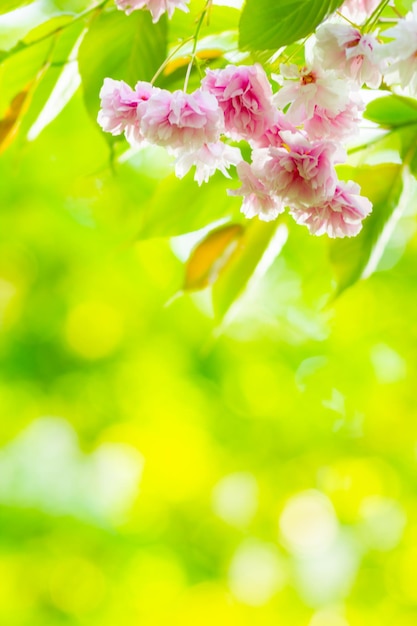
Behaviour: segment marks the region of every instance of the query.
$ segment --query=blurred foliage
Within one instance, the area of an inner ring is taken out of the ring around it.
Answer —
[[[301,2],[290,0],[284,0],[280,2],[271,2],[267,0],[247,0],[242,15],[240,25],[240,42],[243,48],[247,47],[254,50],[275,50],[308,36],[325,18],[336,11],[344,0],[305,0]]]
[[[219,177],[199,189],[189,176],[179,182],[170,175],[172,164],[163,151],[152,149],[131,155],[119,144],[110,145],[88,113],[90,92],[77,87],[58,116],[48,121],[34,141],[26,141],[91,13],[63,29],[54,22],[82,14],[88,2],[65,1],[30,3],[31,18],[43,32],[35,37],[21,15],[14,32],[10,20],[0,73],[0,113],[16,125],[14,139],[0,158],[0,623],[6,626],[213,626],[391,626],[415,626],[417,618],[417,500],[416,491],[417,433],[415,385],[417,374],[417,243],[414,181],[408,177],[400,213],[381,201],[388,213],[364,235],[366,240],[381,231],[389,234],[373,253],[373,273],[332,300],[341,258],[334,246],[283,219],[279,224],[243,223],[238,201],[225,195],[230,182]],[[213,287],[214,311],[209,290],[182,292],[190,275],[204,286],[213,278],[213,243],[230,262]],[[206,35],[221,31],[222,14],[237,31],[239,11],[216,6]],[[190,15],[175,14],[168,32],[189,34],[202,3],[195,2]],[[395,163],[373,185],[378,200],[398,183]],[[362,166],[363,185],[376,151],[371,143],[352,155],[352,164]],[[377,150],[401,152],[389,111],[383,122],[389,127]],[[39,77],[23,117],[14,97],[27,91],[34,75]],[[93,34],[81,44],[86,69],[99,66],[88,50]],[[361,253],[352,248],[341,256],[355,269]],[[175,71],[160,78],[165,83],[179,81]],[[44,34],[59,29],[53,48]],[[407,102],[399,104],[408,122]],[[368,115],[382,115],[376,104]],[[9,2],[7,10],[27,2]],[[18,42],[42,40],[27,47]],[[200,265],[183,264],[197,257]],[[360,237],[347,243],[362,246]],[[229,231],[220,228],[227,217]]]

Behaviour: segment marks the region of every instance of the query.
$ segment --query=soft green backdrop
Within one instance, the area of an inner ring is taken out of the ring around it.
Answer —
[[[238,202],[226,196],[227,181],[220,180],[201,192],[189,176],[182,184],[169,179],[170,161],[159,150],[110,166],[107,139],[90,120],[80,90],[60,115],[32,143],[24,140],[37,112],[30,109],[16,142],[0,157],[0,625],[13,626],[415,626],[417,618],[417,401],[417,240],[413,203],[406,207],[376,272],[332,300],[335,284],[327,239],[310,237],[305,229],[283,224],[274,245],[282,253],[263,259],[244,294],[221,321],[213,319],[208,291],[182,295],[185,259],[196,240],[195,235],[168,239],[159,236],[196,229],[230,211],[238,218]],[[41,100],[54,81],[50,78],[34,95]],[[3,113],[13,91],[3,96]]]

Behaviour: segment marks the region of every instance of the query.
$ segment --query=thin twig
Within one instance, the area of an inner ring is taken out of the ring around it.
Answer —
[[[198,21],[196,29],[193,37],[194,41],[190,61],[188,65],[186,74],[184,82],[184,91],[187,91],[188,84],[191,73],[192,68],[195,61],[197,49],[198,41],[198,37],[205,18],[208,13],[210,8],[212,4],[212,0],[206,0],[206,4],[204,8]]]
[[[368,19],[364,24],[362,28],[362,32],[370,32],[377,23],[380,16],[384,10],[388,5],[390,0],[383,0],[377,7]]]
[[[171,52],[158,69],[150,81],[152,85],[164,70],[170,61],[177,53],[182,47],[194,39],[194,35],[185,39]]]

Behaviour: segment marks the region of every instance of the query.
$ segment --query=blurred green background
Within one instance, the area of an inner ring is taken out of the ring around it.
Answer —
[[[157,152],[110,166],[107,142],[86,112],[80,92],[34,143],[23,139],[35,116],[29,117],[19,139],[0,159],[0,624],[6,626],[353,626],[414,626],[417,622],[417,393],[417,239],[414,217],[405,215],[397,226],[376,273],[328,303],[335,283],[328,259],[328,242],[292,225],[280,256],[260,268],[222,323],[212,318],[208,292],[183,294],[184,259],[195,241],[194,236],[142,239],[140,233],[149,201],[163,186],[171,164]],[[183,190],[198,198],[198,187],[189,179],[165,193],[164,213],[181,214],[186,209]]]

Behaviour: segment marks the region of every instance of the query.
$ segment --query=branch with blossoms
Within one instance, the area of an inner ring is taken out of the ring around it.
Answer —
[[[140,80],[133,89],[124,82],[107,78],[100,92],[101,104],[98,121],[103,130],[114,135],[123,134],[134,148],[148,143],[165,147],[175,158],[175,172],[180,179],[195,165],[195,179],[200,186],[219,169],[226,177],[230,168],[235,165],[241,188],[229,190],[229,194],[243,196],[241,211],[246,217],[269,221],[274,220],[287,209],[298,224],[303,224],[315,235],[327,234],[331,238],[357,236],[372,208],[371,200],[361,195],[358,183],[338,179],[337,165],[346,162],[346,145],[359,131],[364,108],[363,89],[379,89],[382,82],[407,88],[412,96],[417,95],[417,2],[408,14],[380,36],[378,19],[387,3],[373,0],[347,0],[339,11],[319,26],[306,44],[303,65],[280,63],[279,72],[268,77],[261,64],[228,65],[221,69],[207,69],[198,89],[189,94],[184,90],[170,91]],[[117,6],[128,14],[138,9],[148,9],[156,23],[166,11],[171,18],[176,9],[187,11],[188,0],[116,0]],[[250,160],[244,160],[236,142],[245,142],[250,149]],[[211,2],[207,2],[200,24]],[[193,53],[197,44],[197,29]],[[270,80],[276,85],[273,91]]]
[[[273,244],[276,233],[289,232],[294,239],[308,233],[324,236],[307,244],[326,247],[339,291],[375,269],[403,209],[410,212],[414,202],[410,195],[417,172],[417,4],[411,0],[297,0],[283,3],[278,0],[78,0],[72,15],[55,8],[23,36],[12,37],[6,49],[0,49],[0,64],[4,83],[11,86],[2,96],[3,117],[0,121],[0,152],[18,138],[34,141],[65,107],[80,85],[85,106],[97,130],[97,119],[103,132],[101,176],[107,185],[109,149],[112,172],[123,168],[131,184],[142,181],[152,189],[132,198],[120,177],[117,183],[135,213],[134,238],[173,237],[205,229],[201,240],[187,261],[185,289],[212,287],[213,294],[222,293],[221,315],[240,292]],[[25,0],[13,0],[13,6],[25,6]],[[24,71],[15,72],[21,58]],[[4,19],[12,25],[13,12]]]

